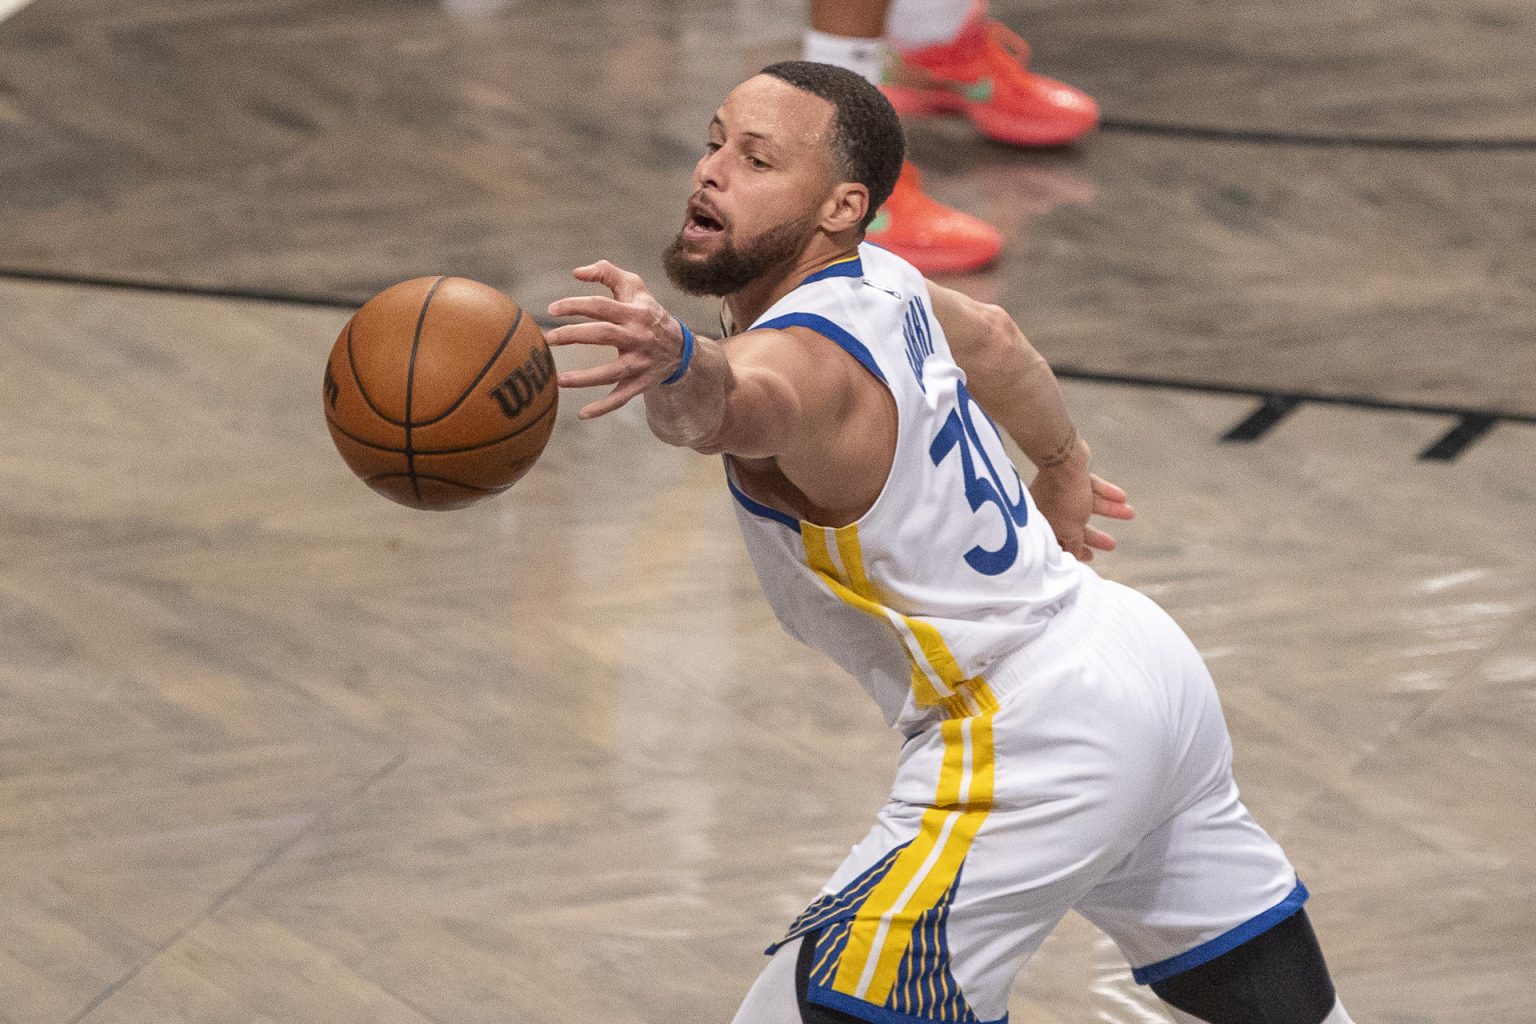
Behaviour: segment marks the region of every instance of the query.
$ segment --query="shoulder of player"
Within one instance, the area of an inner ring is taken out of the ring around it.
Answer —
[[[755,328],[726,340],[725,345],[733,366],[767,372],[779,378],[798,395],[803,408],[819,410],[818,415],[836,416],[842,412],[864,381],[871,379],[854,359],[850,359],[836,340],[811,327],[791,325],[783,327]]]
[[[787,370],[805,374],[814,382],[840,387],[850,380],[872,377],[883,380],[883,374],[862,342],[841,326],[819,317],[810,322],[758,328],[731,339],[733,343],[739,340],[749,346],[753,362],[761,359]]]
[[[757,327],[726,339],[722,343],[732,354],[749,355],[756,361],[763,359],[777,363],[802,363],[823,367],[844,362],[838,351],[840,346],[826,331],[799,324],[781,326]]]

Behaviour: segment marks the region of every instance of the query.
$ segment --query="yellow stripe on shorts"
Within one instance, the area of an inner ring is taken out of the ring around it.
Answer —
[[[979,714],[940,722],[945,747],[934,805],[924,813],[917,837],[899,854],[884,879],[875,887],[857,912],[831,988],[874,1005],[883,1005],[890,995],[919,918],[933,908],[952,887],[979,828],[990,812],[995,778],[992,724],[997,705],[985,683],[977,678],[968,687],[976,704],[988,708]]]

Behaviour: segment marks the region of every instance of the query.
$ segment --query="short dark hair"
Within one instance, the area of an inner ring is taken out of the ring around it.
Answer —
[[[785,61],[766,66],[761,72],[828,101],[835,106],[831,147],[842,180],[862,183],[869,189],[870,207],[860,225],[866,229],[891,194],[905,159],[905,137],[898,115],[883,94],[862,76],[837,66],[807,61]]]

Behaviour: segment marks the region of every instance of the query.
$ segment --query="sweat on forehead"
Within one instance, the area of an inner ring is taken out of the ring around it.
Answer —
[[[836,107],[830,101],[775,78],[760,74],[737,86],[726,98],[713,119],[722,129],[732,133],[756,136],[770,142],[826,142],[835,128]]]

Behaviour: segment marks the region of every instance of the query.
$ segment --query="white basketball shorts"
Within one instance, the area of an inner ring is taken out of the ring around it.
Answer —
[[[1076,909],[1115,939],[1142,984],[1155,982],[1215,958],[1297,912],[1307,895],[1281,848],[1255,823],[1241,802],[1232,774],[1230,740],[1211,678],[1193,645],[1169,616],[1142,594],[1087,573],[1083,589],[1039,638],[972,683],[969,715],[944,721],[910,737],[903,748],[891,798],[816,901],[794,923],[784,942],[814,934],[808,1000],[876,1024],[1005,1020],[1009,988],[1018,970],[1068,909]]]

